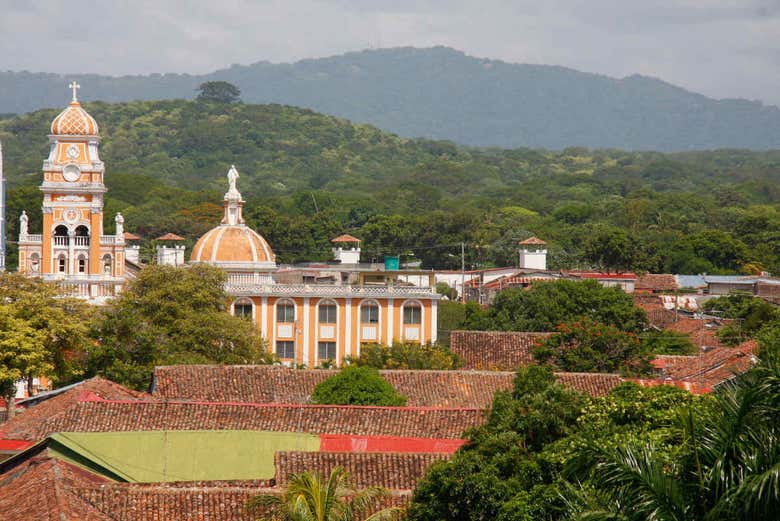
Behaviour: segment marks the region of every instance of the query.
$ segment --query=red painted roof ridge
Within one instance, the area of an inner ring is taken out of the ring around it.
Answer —
[[[239,406],[265,408],[306,408],[311,409],[326,408],[352,410],[353,409],[373,409],[384,410],[417,411],[484,411],[488,409],[469,407],[456,407],[408,406],[386,406],[352,405],[318,404],[242,402],[238,401],[223,402],[191,400],[118,400],[103,399],[98,397],[99,399],[88,398],[79,402],[93,402],[136,405],[163,405],[167,404],[182,405],[223,406]]]

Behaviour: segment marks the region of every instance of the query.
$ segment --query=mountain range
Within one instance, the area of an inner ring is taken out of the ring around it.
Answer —
[[[425,137],[474,146],[510,148],[523,147],[558,149],[574,146],[636,150],[678,151],[723,148],[780,149],[780,108],[742,99],[714,100],[650,77],[635,75],[620,79],[555,66],[518,64],[472,57],[446,47],[369,50],[287,64],[260,62],[248,66],[236,65],[204,75],[160,74],[115,77],[85,74],[67,75],[21,72],[0,72],[0,113],[22,113],[45,107],[59,107],[68,101],[67,82],[74,78],[84,86],[80,95],[83,100],[119,101],[194,98],[199,83],[222,79],[238,86],[246,103],[274,103],[297,106],[363,123],[369,123],[405,137]]]

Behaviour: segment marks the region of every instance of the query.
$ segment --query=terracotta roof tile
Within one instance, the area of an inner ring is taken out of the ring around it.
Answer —
[[[0,439],[18,439],[37,440],[39,437],[19,437],[20,433],[40,430],[42,425],[53,422],[65,414],[67,410],[86,397],[95,397],[110,400],[136,400],[148,395],[131,390],[108,380],[98,377],[84,381],[61,393],[30,407],[10,420],[0,425]]]
[[[357,243],[361,242],[360,239],[348,234],[343,234],[331,240],[332,243]]]
[[[679,288],[674,275],[668,274],[652,274],[648,273],[638,278],[635,287],[636,290],[663,292],[672,292]]]
[[[354,486],[361,488],[372,486],[379,486],[394,490],[412,490],[428,468],[435,462],[448,460],[450,455],[430,453],[423,454],[325,452],[306,452],[292,451],[275,453],[276,479],[277,484],[282,486],[288,483],[290,475],[315,470],[327,476],[335,466],[342,466],[350,473]]]
[[[0,475],[0,511],[3,521],[27,521],[34,520],[57,521],[61,520],[98,521],[110,521],[114,518],[96,509],[72,492],[74,488],[99,485],[107,480],[65,462],[40,455],[27,460],[4,474]]]
[[[523,245],[544,245],[548,244],[544,241],[534,236],[519,242],[518,244]]]
[[[163,366],[155,368],[153,394],[154,398],[224,402],[282,403],[309,403],[311,395],[316,384],[335,374],[336,370],[300,370],[274,366],[236,366],[192,365],[188,366]],[[478,373],[471,371],[384,370],[379,373],[401,394],[408,398],[407,405],[418,407],[449,407],[488,408],[491,404],[494,391],[511,386],[513,375],[490,372]]]
[[[256,430],[286,432],[305,432],[313,434],[336,434],[454,439],[459,439],[463,431],[484,422],[485,412],[479,409],[451,409],[339,406],[176,402],[87,400],[78,402],[55,417],[33,422],[17,423],[12,430],[4,430],[1,437],[9,439],[37,441],[55,432],[92,432],[170,430]]]
[[[182,237],[175,234],[169,232],[161,236],[156,238],[155,240],[160,241],[182,241],[186,240]]]
[[[451,331],[451,350],[463,359],[465,369],[480,369],[513,371],[518,367],[534,363],[532,350],[538,340],[544,339],[554,333],[514,332],[486,331]]]

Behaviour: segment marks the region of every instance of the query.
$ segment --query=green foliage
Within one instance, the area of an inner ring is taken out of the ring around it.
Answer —
[[[201,103],[176,100],[117,104],[89,103],[84,105],[101,125],[101,158],[108,164],[105,232],[113,231],[113,212],[122,211],[126,229],[146,238],[141,252],[147,259],[153,252],[150,239],[170,231],[186,237],[190,248],[197,238],[219,222],[228,165],[235,163],[241,172],[240,189],[247,200],[244,215],[248,223],[266,237],[282,262],[330,259],[330,239],[346,231],[361,238],[364,260],[381,260],[383,255],[411,253],[427,267],[460,269],[460,243],[465,242],[466,269],[516,264],[517,238],[536,235],[549,241],[549,264],[553,269],[627,265],[636,270],[678,273],[738,273],[759,268],[780,272],[779,170],[780,152],[756,153],[735,150],[668,155],[605,150],[464,149],[450,143],[404,139],[372,127],[279,105]],[[57,110],[43,110],[0,121],[8,179],[8,237],[18,235],[18,215],[26,208],[32,232],[40,229],[40,167],[48,152],[45,136]],[[607,240],[603,251],[594,242],[601,230],[618,242]],[[15,246],[10,243],[9,262],[17,262]]]
[[[558,280],[553,282],[538,282],[533,284],[529,290],[517,289],[504,290],[497,295],[492,306],[487,311],[487,321],[490,329],[525,331],[555,331],[559,325],[585,318],[618,328],[623,331],[639,333],[646,327],[647,319],[644,311],[634,306],[632,297],[617,287],[607,288],[592,280],[580,281]]]
[[[316,385],[312,393],[312,402],[319,404],[354,405],[393,406],[402,406],[406,404],[406,398],[397,393],[393,387],[379,375],[378,370],[372,367],[351,365],[343,368],[338,373]]]
[[[618,519],[733,520],[774,518],[780,507],[780,482],[777,470],[780,465],[780,450],[778,446],[780,410],[780,366],[772,359],[737,382],[726,383],[702,409],[682,408],[678,411],[677,433],[679,437],[674,444],[674,457],[670,457],[670,445],[656,440],[639,440],[605,452],[592,471],[598,478],[590,481],[593,489],[580,489],[570,504],[582,519]]]
[[[90,342],[88,335],[93,309],[82,301],[61,297],[56,285],[12,273],[0,273],[0,301],[2,305],[5,324],[0,330],[0,334],[6,335],[4,342],[10,358],[0,364],[17,375],[16,379],[48,376],[61,385],[69,383],[81,377],[86,349]],[[15,345],[28,353],[13,355],[11,345]]]
[[[446,297],[452,301],[458,299],[458,294],[455,289],[445,282],[438,282],[435,286],[436,292],[441,295]]]
[[[240,101],[241,90],[231,83],[224,81],[210,81],[200,84],[197,89],[198,93],[196,100],[199,102],[210,102],[226,104]]]
[[[599,323],[587,318],[578,321],[562,324],[556,329],[556,333],[541,341],[533,350],[534,359],[540,363],[547,364],[564,371],[575,372],[602,372],[609,373],[620,372],[626,374],[645,374],[651,371],[646,355],[642,350],[642,345],[637,335],[623,331],[614,326]]]
[[[450,461],[433,465],[416,487],[409,517],[415,521],[448,519],[474,521],[488,519],[511,520],[568,520],[574,504],[569,498],[571,489],[592,489],[602,481],[597,466],[627,444],[653,442],[666,449],[666,461],[674,461],[681,438],[677,427],[680,407],[702,412],[701,401],[682,390],[665,386],[646,388],[631,384],[622,384],[604,398],[591,398],[561,387],[547,368],[531,366],[518,371],[513,392],[497,393],[487,424],[468,432],[470,443],[458,451]]]
[[[689,335],[666,330],[658,330],[649,329],[641,334],[642,350],[644,353],[656,355],[660,354],[667,355],[689,355],[696,352],[696,348],[693,344]]]
[[[360,519],[366,521],[387,521],[403,518],[403,509],[396,507],[377,509],[381,500],[388,497],[390,492],[380,487],[373,487],[357,490],[351,485],[349,473],[342,467],[335,467],[327,478],[315,472],[307,472],[291,475],[283,494],[260,494],[250,499],[247,504],[247,510],[253,514],[263,515],[263,519],[274,521],[354,521]],[[369,514],[373,509],[378,511]]]
[[[97,324],[94,333],[100,342],[89,351],[88,369],[120,383],[140,389],[146,388],[154,365],[191,364],[240,364],[267,363],[273,361],[251,322],[229,314],[227,310],[228,298],[224,291],[225,273],[218,269],[201,264],[187,269],[179,269],[167,266],[150,266],[145,268],[106,309]]]
[[[430,344],[422,345],[414,343],[407,343],[393,342],[392,346],[385,346],[378,344],[365,344],[360,347],[360,356],[348,359],[348,363],[360,366],[372,367],[378,369],[421,369],[444,370],[457,369],[461,364],[459,358],[446,347],[438,344]]]
[[[641,268],[643,264],[643,254],[639,248],[640,241],[630,236],[623,230],[615,228],[600,226],[588,236],[585,243],[583,254],[584,258],[596,268],[610,272],[621,272]]]

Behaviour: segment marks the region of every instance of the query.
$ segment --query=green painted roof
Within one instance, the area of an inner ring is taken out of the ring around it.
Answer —
[[[49,438],[48,450],[56,456],[115,480],[133,482],[269,479],[275,477],[274,452],[279,451],[318,451],[320,446],[319,437],[307,434],[254,431],[141,431],[137,432],[63,433],[54,434]]]

